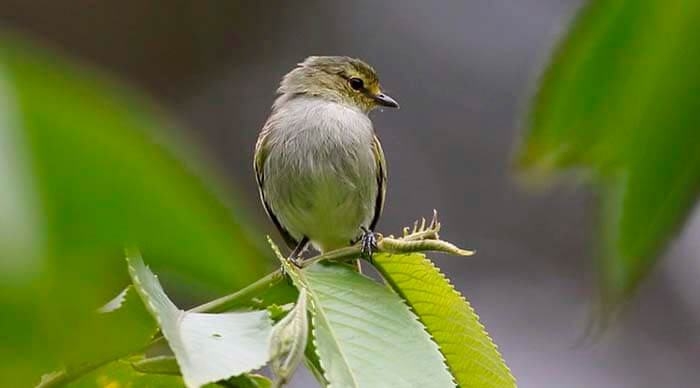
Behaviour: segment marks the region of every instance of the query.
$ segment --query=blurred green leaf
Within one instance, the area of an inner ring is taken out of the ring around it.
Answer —
[[[417,253],[409,254],[389,254],[383,253],[374,256],[374,264],[393,289],[403,298],[420,320],[439,347],[460,387],[465,388],[501,388],[516,387],[515,380],[500,354],[470,305],[425,255]]]
[[[287,303],[289,304],[281,305],[273,304],[266,306],[266,308],[270,314],[270,318],[275,322],[276,322],[284,318],[295,306],[293,303]]]
[[[42,254],[45,249],[45,237],[43,233],[43,224],[39,218],[38,205],[38,196],[35,183],[31,174],[30,161],[26,147],[26,140],[23,132],[17,125],[18,120],[15,102],[8,86],[4,72],[0,69],[0,284],[19,287],[36,279],[41,266]]]
[[[69,388],[186,388],[183,379],[179,374],[167,373],[159,373],[158,367],[167,367],[166,364],[177,366],[173,358],[163,357],[159,359],[160,365],[148,365],[154,360],[141,357],[136,357],[129,360],[115,361],[104,366],[92,372],[69,384]],[[223,384],[207,384],[205,388],[227,387],[232,388],[271,388],[271,381],[263,376],[255,374],[246,374],[229,379]],[[156,369],[142,372],[132,367],[133,364],[145,364],[147,369],[152,367]]]
[[[185,386],[182,377],[178,376],[159,374],[146,374],[135,370],[128,361],[115,361],[104,366],[86,375],[67,386],[71,388],[176,388],[184,388]]]
[[[181,375],[180,369],[176,359],[174,356],[157,356],[155,357],[140,359],[132,363],[132,367],[136,370],[142,373],[176,375]]]
[[[214,181],[207,177],[207,184],[194,174],[194,165],[181,162],[170,153],[178,149],[181,155],[193,154],[169,139],[174,127],[149,101],[86,67],[66,62],[55,53],[39,49],[8,35],[0,36],[0,100],[3,104],[0,120],[0,162],[10,175],[3,173],[0,199],[0,241],[16,241],[13,245],[0,244],[0,268],[7,269],[0,277],[0,305],[3,309],[0,330],[13,334],[0,339],[0,375],[11,377],[18,387],[35,384],[43,371],[59,368],[65,354],[84,333],[85,321],[93,318],[93,311],[129,282],[122,258],[123,245],[127,242],[139,245],[156,268],[163,268],[163,272],[209,293],[229,291],[243,286],[264,274],[264,253],[253,243],[238,214],[232,218],[232,208],[224,206],[212,190]]]
[[[174,375],[180,375],[180,370],[175,357],[169,356],[160,356],[151,358],[139,359],[131,364],[138,371],[144,373]],[[271,387],[271,381],[264,376],[253,374],[243,374],[227,379],[226,384],[220,386],[237,388],[267,388]],[[209,384],[204,387],[214,387],[221,385],[213,384]]]
[[[529,122],[529,130],[519,154],[518,165],[536,173],[545,174],[566,169],[585,169],[602,190],[602,260],[604,294],[614,301],[634,290],[640,279],[651,267],[661,250],[687,216],[700,191],[700,70],[700,2],[693,0],[673,0],[662,2],[650,0],[625,1],[611,0],[594,0],[580,12],[568,36],[557,50],[549,67],[543,77]]]
[[[272,388],[272,382],[266,377],[261,375],[255,374],[244,374],[239,376],[234,377],[227,380],[228,385],[225,387],[242,388]]]
[[[68,352],[65,361],[69,371],[74,368],[81,369],[86,365],[96,365],[123,357],[148,345],[159,327],[144,306],[142,301],[133,286],[129,286],[124,291],[94,314],[92,319],[86,320],[81,328],[84,335],[77,338]]]
[[[127,259],[129,271],[134,284],[144,303],[161,327],[162,332],[175,356],[187,386],[191,388],[225,379],[263,367],[269,361],[270,339],[273,328],[267,311],[237,312],[215,314],[186,312],[177,308],[166,295],[156,277],[144,264],[139,254],[129,251]]]

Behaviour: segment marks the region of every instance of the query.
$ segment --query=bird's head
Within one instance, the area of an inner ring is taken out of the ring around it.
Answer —
[[[282,81],[278,90],[284,100],[298,95],[312,96],[356,107],[365,112],[381,106],[399,108],[398,102],[382,92],[377,74],[371,66],[361,60],[343,56],[312,56],[307,58],[285,76]]]

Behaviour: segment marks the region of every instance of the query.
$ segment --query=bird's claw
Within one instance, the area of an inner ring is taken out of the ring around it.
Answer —
[[[362,257],[371,263],[373,263],[372,254],[378,250],[377,241],[377,235],[369,229],[362,227],[363,234],[361,238],[362,244]]]
[[[297,268],[301,269],[302,267],[301,261],[300,261],[298,257],[294,256],[290,256],[287,260]]]
[[[287,258],[287,261],[297,268],[301,269],[302,265],[298,258],[298,257],[292,255]],[[285,277],[285,278],[290,285],[293,285],[292,282],[291,278],[288,273],[286,269],[284,263],[280,268],[281,275]]]

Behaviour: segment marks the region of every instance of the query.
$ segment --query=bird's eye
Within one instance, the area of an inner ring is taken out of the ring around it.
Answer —
[[[364,87],[364,83],[362,79],[354,77],[352,79],[351,77],[348,81],[351,87],[355,90],[360,90]]]

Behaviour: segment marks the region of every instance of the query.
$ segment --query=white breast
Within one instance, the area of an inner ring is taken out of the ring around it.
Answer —
[[[361,226],[368,227],[373,217],[378,188],[376,174],[376,163],[372,149],[374,134],[371,122],[366,114],[346,106],[313,98],[295,98],[278,107],[269,120],[270,132],[267,139],[269,154],[264,166],[265,182],[265,196],[272,211],[286,230],[298,241],[306,235],[318,249],[327,250],[345,246],[361,234]]]

